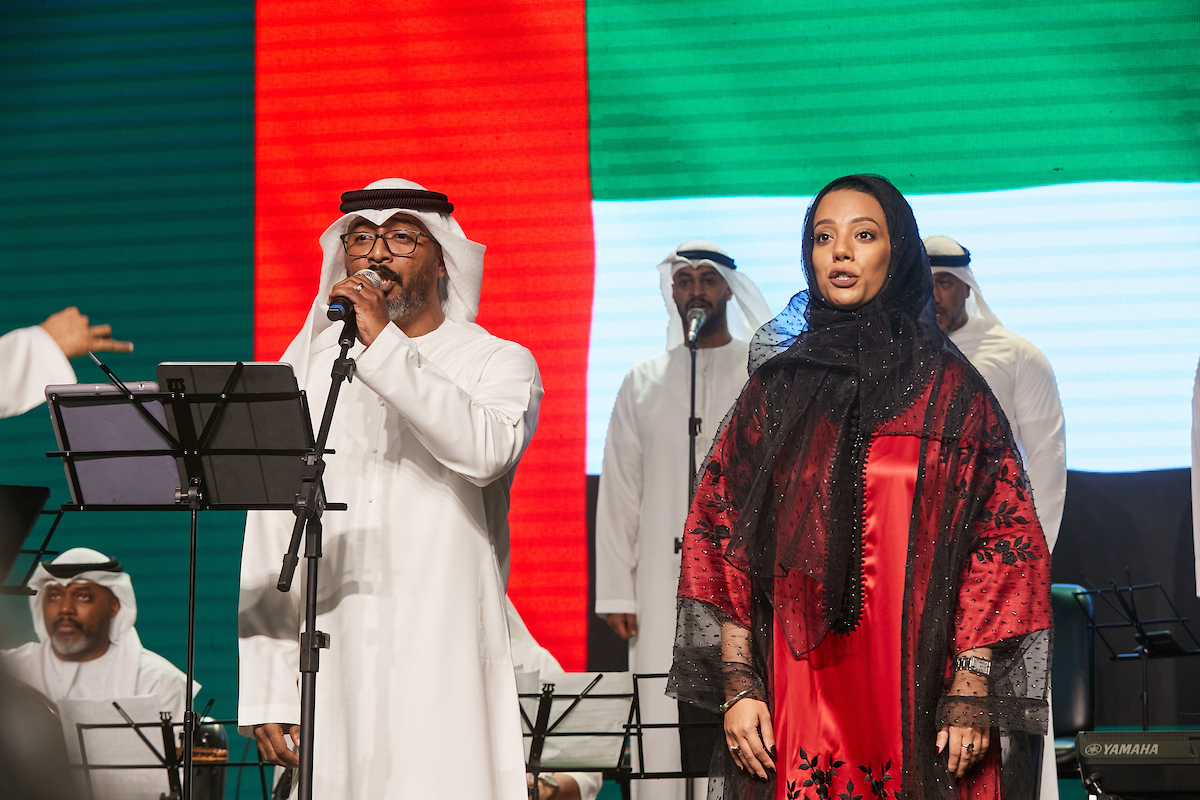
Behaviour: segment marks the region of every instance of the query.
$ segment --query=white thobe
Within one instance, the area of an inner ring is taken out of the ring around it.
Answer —
[[[1034,506],[1050,549],[1054,546],[1062,520],[1066,489],[1065,420],[1054,374],[1051,365],[1039,348],[1006,328],[976,316],[970,316],[966,324],[949,334],[950,338],[985,379],[1009,421],[1014,438],[1022,452],[1031,487]],[[1055,800],[1058,796],[1056,763],[1053,745],[1053,722],[1051,718],[1050,731],[1043,739],[1042,769],[1040,800]]]
[[[76,383],[76,376],[65,354],[46,330],[39,325],[12,331],[0,337],[0,418],[15,416],[30,410],[45,401],[44,389],[47,385]]]
[[[322,652],[316,692],[314,795],[322,797],[382,800],[444,795],[450,774],[457,793],[481,800],[523,800],[525,785],[518,702],[505,616],[509,490],[517,462],[533,434],[542,390],[535,360],[527,349],[448,319],[436,331],[412,339],[390,324],[369,348],[351,348],[357,364],[354,382],[343,385],[332,424],[324,485],[330,502],[347,502],[349,511],[324,513],[324,546],[319,575],[319,630],[331,634],[331,649]],[[239,726],[300,722],[298,676],[302,594],[299,588],[284,596],[274,588],[294,519],[288,512],[249,513],[241,568]],[[304,380],[316,429],[322,413],[341,326],[330,326],[314,340]]]
[[[630,641],[629,670],[640,673],[666,673],[671,666],[676,620],[676,602],[681,560],[677,544],[683,535],[688,507],[688,428],[691,357],[686,346],[680,346],[638,364],[628,372],[617,395],[608,430],[600,479],[596,521],[596,614],[629,613],[637,615],[638,635]],[[748,342],[734,340],[722,347],[698,349],[696,411],[703,424],[696,443],[696,464],[701,467],[719,427],[747,381]],[[646,769],[654,771],[676,771],[681,767],[677,731],[646,731]],[[640,691],[643,722],[673,722],[678,719],[676,702],[663,696],[665,680],[643,682]],[[636,781],[639,798],[682,797],[683,781]]]
[[[171,712],[173,721],[182,722],[185,709],[186,675],[165,658],[142,647],[135,631],[131,630],[110,646],[100,658],[83,662],[64,661],[54,654],[49,641],[27,643],[15,649],[0,652],[0,662],[11,677],[28,685],[56,704],[64,698],[93,699],[119,698],[150,695],[157,699],[159,710]],[[194,683],[194,691],[198,691],[201,685]]]
[[[949,334],[950,338],[981,374],[996,397],[1009,422],[1015,439],[1022,452],[1031,487],[1035,508],[1049,547],[1053,549],[1062,519],[1066,487],[1065,424],[1061,401],[1052,367],[1042,352],[1036,346],[1000,325],[990,323],[980,317],[970,316],[966,324]]]

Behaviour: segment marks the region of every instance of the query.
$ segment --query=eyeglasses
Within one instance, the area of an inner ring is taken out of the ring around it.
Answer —
[[[414,252],[417,246],[419,237],[428,235],[418,231],[400,229],[380,234],[368,232],[355,232],[344,234],[340,236],[345,252],[352,257],[360,257],[368,255],[374,248],[376,239],[382,238],[388,251],[394,256],[407,256]]]

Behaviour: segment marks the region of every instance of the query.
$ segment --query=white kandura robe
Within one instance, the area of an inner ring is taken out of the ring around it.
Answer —
[[[99,658],[84,662],[71,662],[60,659],[53,653],[50,641],[30,642],[15,649],[0,652],[0,663],[12,678],[28,685],[56,704],[64,698],[93,699],[121,698],[150,695],[158,701],[160,711],[170,711],[175,722],[182,722],[185,709],[186,675],[165,658],[142,647],[136,631],[130,629]],[[194,682],[194,693],[199,691],[201,684]]]
[[[395,800],[441,796],[451,784],[457,793],[480,800],[523,800],[525,781],[517,695],[506,624],[505,593],[508,559],[507,509],[513,472],[533,433],[542,390],[535,360],[527,349],[447,318],[436,331],[412,339],[390,324],[367,350],[357,343],[350,353],[358,361],[354,382],[343,385],[331,428],[324,485],[329,502],[347,502],[349,510],[324,513],[324,555],[320,562],[319,629],[331,635],[331,647],[321,653],[317,684],[314,795],[352,800]],[[299,632],[303,614],[299,579],[287,596],[274,589],[294,519],[289,512],[249,513],[242,562],[239,725],[300,722]],[[307,391],[315,429],[321,419],[341,325],[323,330],[313,343],[302,386]]]
[[[1030,480],[1035,508],[1049,547],[1053,548],[1062,519],[1066,487],[1065,424],[1062,406],[1052,367],[1042,352],[1036,346],[1002,326],[972,315],[962,327],[950,333],[949,337],[981,374],[996,397],[1012,428],[1013,435],[1021,450]]]
[[[0,418],[19,415],[34,408],[45,400],[44,388],[48,385],[77,383],[75,373],[64,353],[47,331],[39,325],[11,331],[0,337]]]
[[[682,345],[635,365],[627,374],[618,393],[608,429],[599,488],[596,523],[596,614],[636,613],[639,635],[630,641],[629,669],[638,673],[665,673],[670,669],[676,624],[676,602],[681,560],[675,544],[682,536],[688,508],[688,429],[690,378],[690,357],[687,347]],[[722,347],[698,349],[696,404],[702,427],[696,443],[696,465],[700,467],[720,426],[747,381],[748,342],[734,340]],[[678,736],[675,730],[646,732],[646,768],[655,771],[677,771],[680,767]],[[640,697],[644,723],[677,721],[677,703],[663,695],[665,680],[642,683]],[[653,780],[634,783],[639,797],[683,797],[683,781]]]

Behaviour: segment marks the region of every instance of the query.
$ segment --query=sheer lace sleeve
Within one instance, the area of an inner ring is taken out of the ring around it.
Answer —
[[[1031,502],[1028,487],[1012,454],[1000,460],[991,497],[983,505],[974,523],[972,548],[961,579],[952,656],[985,648],[990,650],[991,672],[986,682],[988,691],[980,691],[978,678],[960,675],[943,706],[942,724],[990,725],[1006,731],[1044,732],[1047,721],[1046,693],[1048,685],[1051,642],[1049,596],[1050,556]]]
[[[755,697],[764,698],[762,678],[751,654],[750,577],[727,557],[727,546],[737,522],[738,513],[730,491],[729,471],[739,469],[736,439],[756,425],[757,414],[742,397],[716,441],[703,468],[685,527],[678,601],[678,616],[673,665],[667,687],[668,695],[715,711],[725,700],[748,688]]]

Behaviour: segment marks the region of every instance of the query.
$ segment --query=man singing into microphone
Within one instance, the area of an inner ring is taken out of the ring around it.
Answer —
[[[446,197],[405,180],[388,179],[342,196],[342,216],[320,237],[324,257],[319,291],[303,328],[284,354],[309,397],[315,428],[321,417],[343,323],[327,320],[329,303],[339,297],[352,303],[357,326],[354,380],[342,386],[332,424],[324,483],[329,501],[348,503],[349,511],[324,513],[318,629],[331,634],[331,646],[322,653],[316,691],[314,797],[377,800],[440,796],[451,784],[457,794],[482,800],[523,800],[526,787],[519,714],[507,628],[505,595],[508,561],[508,500],[515,468],[534,432],[543,387],[530,351],[474,325],[480,297],[484,247],[465,238]],[[301,580],[285,595],[275,587],[295,518],[288,512],[249,512],[244,543],[239,611],[240,663],[239,725],[256,738],[261,755],[272,764],[298,766],[292,747],[300,734],[299,645],[302,610]]]
[[[696,463],[701,464],[719,427],[747,380],[748,340],[771,316],[761,293],[724,250],[708,241],[689,241],[678,246],[659,265],[663,295],[669,315],[667,352],[635,365],[625,376],[610,420],[600,480],[596,525],[596,611],[630,646],[630,670],[639,673],[664,673],[671,667],[680,563],[679,546],[688,507],[688,428],[691,361],[687,343],[689,312],[701,311],[705,315],[697,334],[696,415],[703,421],[696,442]],[[673,731],[649,730],[645,737],[646,770],[677,771],[680,767],[679,742]],[[641,696],[643,722],[669,722],[676,718],[676,706],[655,684],[644,686]],[[635,781],[633,789],[640,799],[683,797],[683,781]]]

